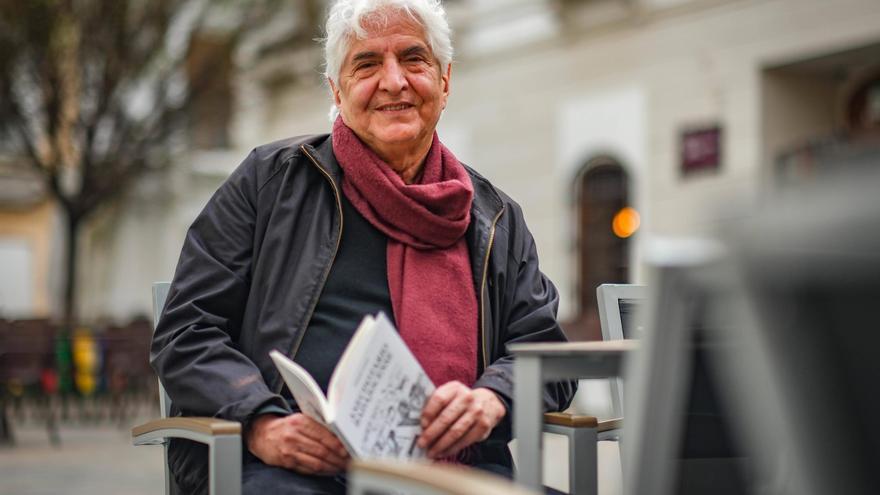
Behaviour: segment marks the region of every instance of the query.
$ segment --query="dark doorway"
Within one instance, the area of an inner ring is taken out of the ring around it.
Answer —
[[[565,327],[572,340],[601,340],[595,288],[602,283],[627,283],[629,279],[629,236],[621,237],[613,227],[615,216],[629,205],[628,199],[629,181],[623,167],[613,158],[603,156],[592,159],[583,167],[576,180],[575,188],[578,228],[578,298],[579,316]]]

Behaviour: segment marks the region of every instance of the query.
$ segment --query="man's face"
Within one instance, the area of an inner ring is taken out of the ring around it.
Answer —
[[[415,149],[430,142],[441,113],[445,107],[449,91],[449,70],[442,74],[439,64],[424,38],[424,30],[409,17],[399,14],[391,16],[385,27],[370,27],[367,38],[353,40],[340,71],[339,81],[330,81],[336,103],[344,121],[366,144],[376,151],[411,146]]]

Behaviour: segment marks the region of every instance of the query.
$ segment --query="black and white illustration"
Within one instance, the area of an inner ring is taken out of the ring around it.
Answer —
[[[379,391],[376,403],[381,404],[370,417],[364,431],[370,445],[371,454],[383,457],[424,457],[424,452],[415,446],[421,431],[420,422],[421,412],[433,386],[426,376],[408,374],[396,368],[390,372],[387,380]]]

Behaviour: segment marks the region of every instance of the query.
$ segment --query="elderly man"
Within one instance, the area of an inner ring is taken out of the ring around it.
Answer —
[[[333,368],[363,315],[382,311],[389,315],[437,387],[420,414],[423,433],[419,441],[431,457],[510,474],[509,450],[513,379],[507,343],[565,339],[555,317],[558,293],[539,269],[535,246],[518,205],[474,171],[461,164],[434,131],[450,93],[452,46],[445,14],[437,0],[339,0],[331,8],[326,27],[326,73],[337,114],[331,134],[294,138],[256,148],[215,194],[189,230],[152,349],[153,364],[180,414],[216,416],[245,424],[244,493],[342,493],[348,454],[334,434],[298,410],[267,354],[273,349],[285,350],[326,388]],[[176,482],[188,493],[205,490],[204,451],[197,445],[182,440],[172,445],[170,461]],[[546,410],[561,410],[570,402],[575,385],[565,382],[547,384],[543,398]]]

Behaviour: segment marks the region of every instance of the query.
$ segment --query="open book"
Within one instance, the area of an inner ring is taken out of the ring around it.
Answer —
[[[418,458],[426,456],[424,450],[417,447],[416,442],[421,432],[420,417],[423,406],[435,387],[393,325],[383,312],[374,317],[366,316],[352,337],[330,379],[326,397],[311,375],[303,368],[275,349],[270,354],[302,412],[327,426],[338,436],[353,457],[366,458],[378,457],[407,458]]]

